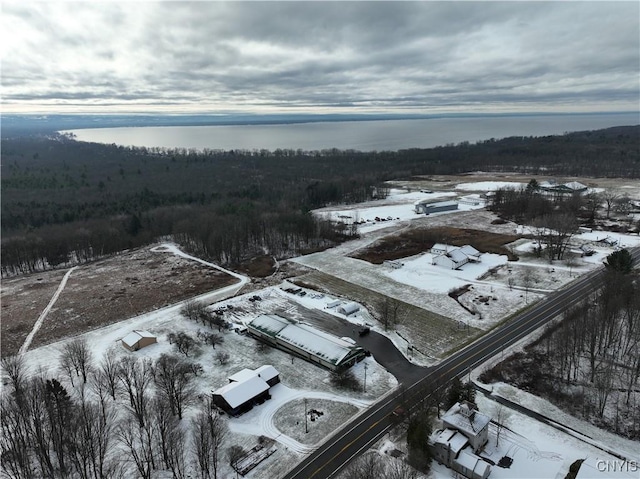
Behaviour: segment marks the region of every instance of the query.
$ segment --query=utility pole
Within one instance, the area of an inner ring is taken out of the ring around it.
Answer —
[[[365,361],[364,368],[364,393],[366,393],[366,376],[368,364]]]
[[[305,433],[308,433],[308,425],[307,418],[308,420],[307,407],[307,398],[304,398],[305,412]]]

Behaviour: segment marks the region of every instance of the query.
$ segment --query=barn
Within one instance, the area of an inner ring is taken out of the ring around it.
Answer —
[[[232,416],[237,416],[251,409],[254,404],[260,404],[271,397],[269,393],[270,385],[264,380],[255,374],[240,381],[233,381],[226,385],[212,392],[212,397],[214,404]]]
[[[331,370],[338,370],[348,368],[365,357],[364,349],[338,337],[316,329],[308,325],[297,323],[276,315],[260,315],[247,324],[249,334],[273,346],[313,363]]]
[[[156,336],[147,331],[141,330],[135,330],[123,337],[121,341],[124,347],[130,351],[136,351],[152,344],[157,343],[157,339]]]

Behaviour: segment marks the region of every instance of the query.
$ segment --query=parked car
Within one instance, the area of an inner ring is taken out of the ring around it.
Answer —
[[[363,327],[361,327],[358,331],[359,336],[364,336],[370,333],[370,328],[365,326]]]

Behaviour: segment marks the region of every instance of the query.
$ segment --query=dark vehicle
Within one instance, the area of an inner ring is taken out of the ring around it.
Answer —
[[[398,406],[393,410],[392,415],[393,416],[396,418],[402,418],[405,414],[405,410],[402,406]]]
[[[361,327],[358,331],[359,336],[364,336],[370,333],[370,328],[368,327]]]

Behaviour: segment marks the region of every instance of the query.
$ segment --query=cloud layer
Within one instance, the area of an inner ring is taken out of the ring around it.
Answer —
[[[229,2],[33,3],[3,3],[0,25],[6,40],[1,44],[3,111],[104,111],[231,112],[409,112],[592,111],[637,110],[639,101],[640,47],[639,2]]]

